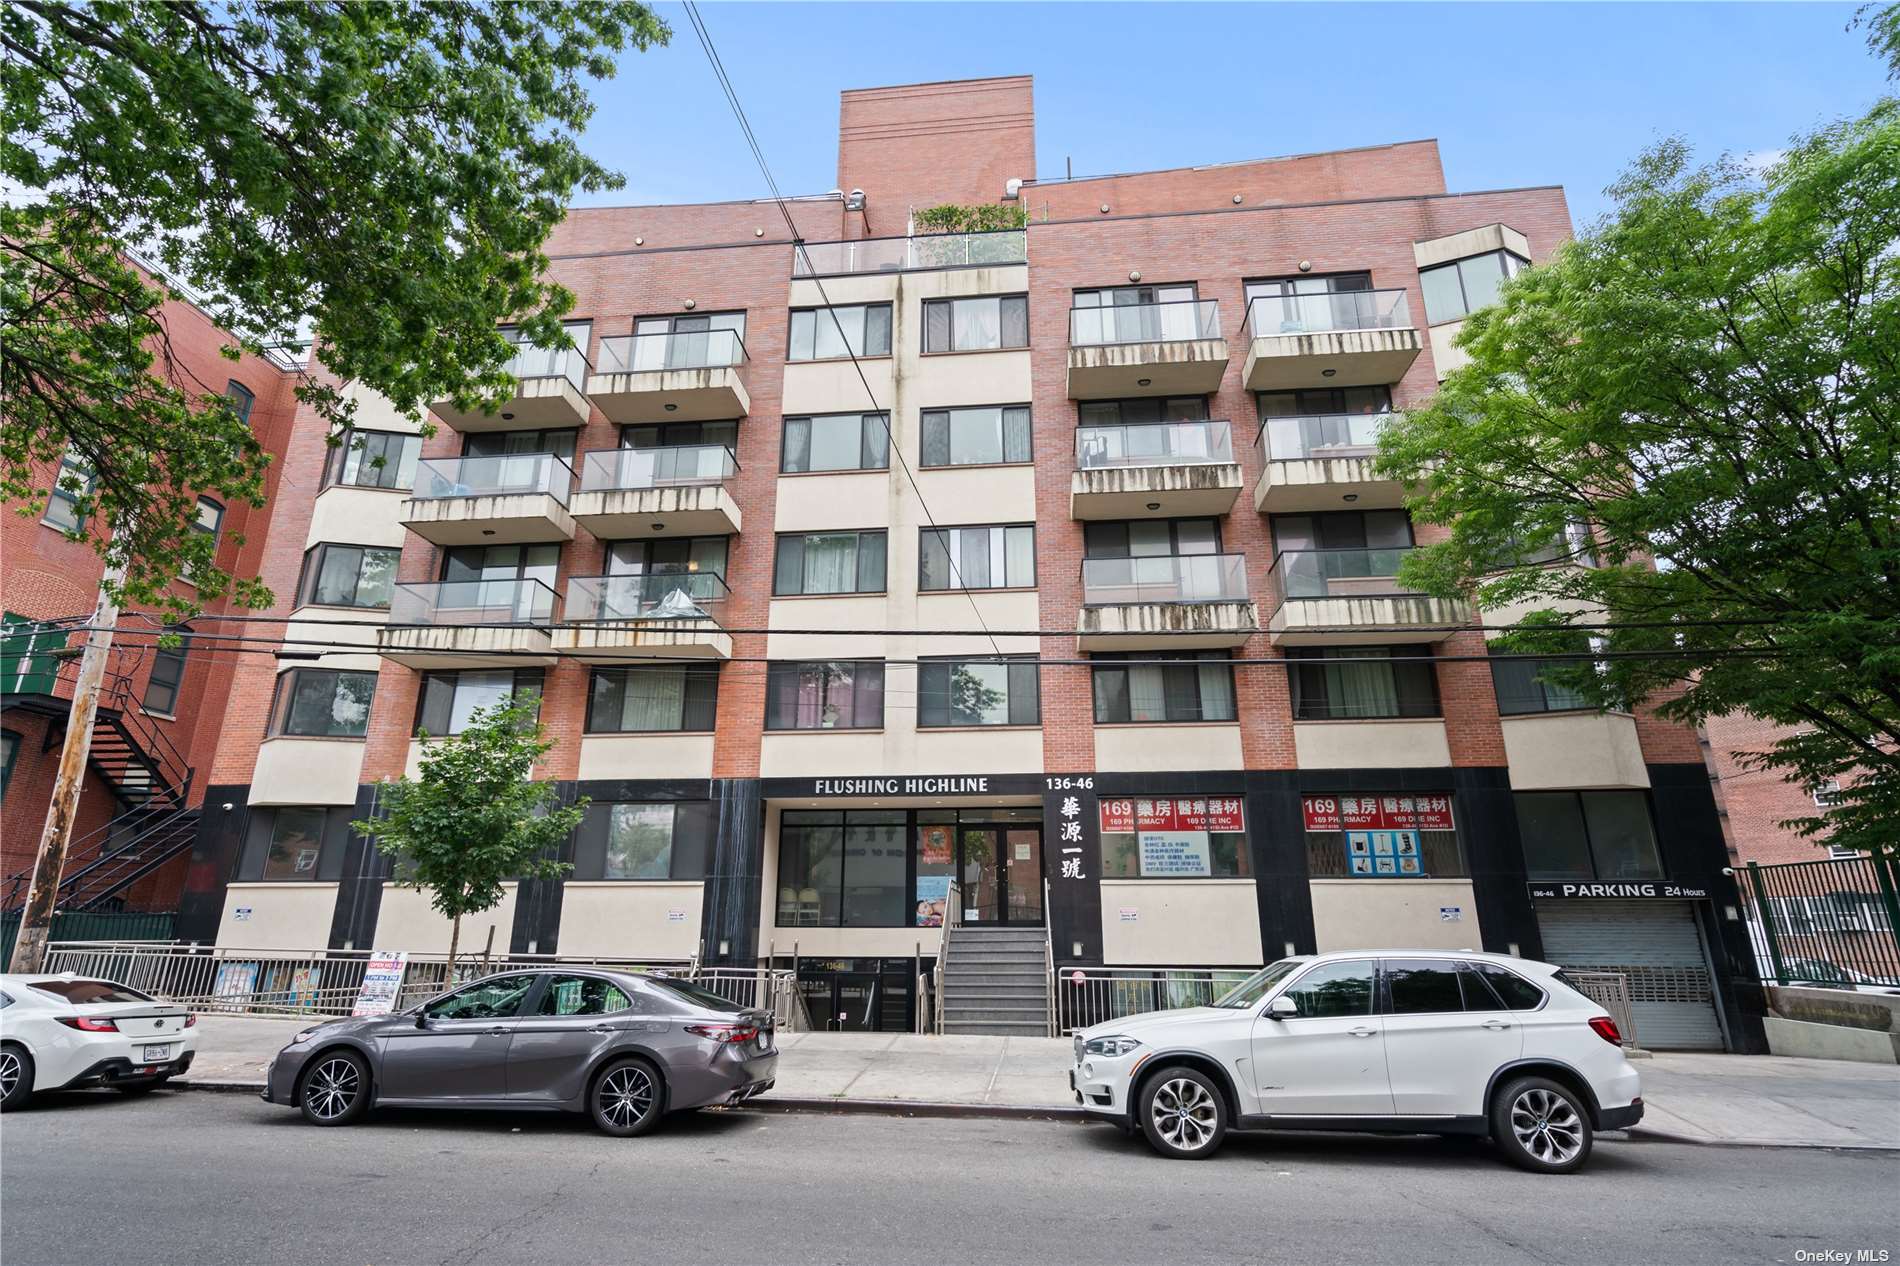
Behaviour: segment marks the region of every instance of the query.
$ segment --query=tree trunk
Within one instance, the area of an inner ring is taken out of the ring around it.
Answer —
[[[452,920],[451,933],[451,939],[449,949],[447,971],[444,988],[452,988],[454,984],[454,975],[456,954],[458,949],[461,915],[457,914]]]

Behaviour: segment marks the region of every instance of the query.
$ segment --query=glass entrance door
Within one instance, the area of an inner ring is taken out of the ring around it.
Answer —
[[[959,829],[959,868],[963,923],[967,925],[1042,925],[1041,828],[1035,827],[964,826]]]

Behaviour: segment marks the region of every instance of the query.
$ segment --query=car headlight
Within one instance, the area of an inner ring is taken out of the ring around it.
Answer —
[[[299,1032],[294,1036],[292,1045],[299,1045],[309,1041],[322,1031],[323,1026],[316,1026]]]
[[[1139,1040],[1126,1036],[1108,1036],[1088,1040],[1084,1045],[1085,1054],[1106,1057],[1120,1057],[1132,1051],[1140,1045]]]

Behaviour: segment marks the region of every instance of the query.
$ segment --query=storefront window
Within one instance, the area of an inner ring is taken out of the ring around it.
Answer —
[[[1398,879],[1464,876],[1467,870],[1450,793],[1305,795],[1302,806],[1310,876],[1317,878],[1353,878]]]
[[[1242,799],[1236,796],[1102,798],[1098,803],[1103,876],[1111,878],[1209,878],[1242,877],[1252,874]]]
[[[705,801],[625,802],[595,802],[588,805],[575,840],[573,880],[697,880],[705,877],[709,847],[716,827],[716,807]]]
[[[1518,793],[1514,797],[1528,876],[1535,878],[1568,878],[1612,880],[1658,878],[1663,874],[1645,794],[1639,791]]]
[[[279,807],[275,812],[261,879],[269,880],[312,880],[316,878],[327,812],[322,807]]]
[[[895,927],[913,922],[908,879],[909,874],[907,815],[901,811],[812,812],[786,811],[781,819],[778,918],[779,926],[844,926]]]
[[[604,878],[610,879],[670,879],[675,805],[669,804],[616,804],[611,806]]]

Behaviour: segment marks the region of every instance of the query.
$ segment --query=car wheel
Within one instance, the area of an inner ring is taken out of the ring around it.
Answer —
[[[298,1100],[304,1118],[312,1124],[330,1126],[349,1124],[360,1118],[367,1109],[370,1096],[370,1080],[367,1066],[362,1057],[351,1051],[340,1049],[324,1053],[315,1059],[303,1075]]]
[[[1523,1077],[1507,1082],[1495,1096],[1491,1110],[1492,1136],[1510,1162],[1531,1172],[1558,1174],[1574,1172],[1585,1164],[1594,1144],[1587,1108],[1572,1090],[1555,1081],[1540,1077]]]
[[[1176,1066],[1162,1069],[1147,1080],[1141,1093],[1138,1107],[1140,1126],[1150,1145],[1163,1156],[1178,1159],[1203,1159],[1219,1148],[1227,1128],[1227,1110],[1220,1090],[1207,1075],[1188,1067]]]
[[[22,1048],[14,1044],[0,1045],[0,1112],[17,1110],[26,1107],[31,1097],[34,1075],[34,1066],[31,1056]]]
[[[596,1076],[589,1094],[589,1110],[595,1125],[603,1132],[616,1137],[632,1137],[645,1133],[660,1117],[664,1091],[663,1082],[657,1070],[644,1059],[627,1058],[609,1064]]]

